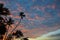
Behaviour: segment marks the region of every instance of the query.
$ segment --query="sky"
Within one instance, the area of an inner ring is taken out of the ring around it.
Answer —
[[[22,21],[20,25],[15,29],[17,30],[18,29],[22,31],[25,37],[29,37],[33,38],[38,37],[50,32],[55,31],[59,29],[60,29],[60,0],[0,0],[0,3],[4,3],[4,7],[8,8],[9,9],[11,13],[11,17],[15,20],[15,24],[11,26],[13,26],[14,27],[19,21],[20,20],[19,15],[20,12],[24,12],[24,13],[26,16]],[[12,29],[13,29],[13,28],[12,27]]]
[[[50,32],[48,33],[41,36],[42,37],[37,37],[36,40],[60,40],[60,29],[52,32]]]

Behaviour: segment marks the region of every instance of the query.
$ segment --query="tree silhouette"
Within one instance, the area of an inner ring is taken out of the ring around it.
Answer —
[[[5,16],[10,15],[10,13],[8,9],[9,8],[4,8],[4,6],[3,8],[4,4],[0,4],[0,15],[4,15]]]
[[[13,24],[14,24],[14,20],[12,20],[11,16],[7,22],[7,26],[8,24],[9,26]]]
[[[18,38],[23,37],[23,33],[19,30],[17,30],[16,33],[11,34],[17,37],[15,38]]]
[[[7,31],[5,26],[7,26],[5,24],[1,23],[0,24],[0,35],[4,35],[6,31]]]
[[[19,17],[20,17],[20,20],[19,22],[11,32],[10,34],[8,34],[8,29],[9,29],[9,27],[11,27],[12,24],[14,24],[14,20],[13,21],[11,17],[7,18],[8,15],[10,15],[10,11],[8,10],[8,8],[4,8],[4,4],[2,4],[0,3],[0,35],[1,37],[0,38],[2,38],[2,35],[5,35],[5,37],[8,37],[9,36],[9,37],[12,37],[12,35],[15,35],[16,36],[16,38],[19,38],[19,37],[24,37],[23,33],[19,30],[16,31],[16,33],[14,33],[11,35],[12,32],[15,30],[19,25],[21,23],[21,20],[23,19],[23,17],[25,17],[24,12],[20,12]],[[27,38],[24,38],[24,40],[29,40]],[[8,24],[8,29],[6,28]],[[5,17],[2,17],[2,16],[5,16]],[[8,40],[10,40],[9,38]],[[7,34],[8,34],[8,35]],[[9,35],[10,35],[10,36]]]
[[[24,12],[20,12],[19,16],[20,16],[22,20],[24,16],[25,18]]]
[[[6,30],[7,30],[6,27],[6,26],[3,21],[4,21],[3,17],[1,17],[1,15],[5,14],[3,12],[4,7],[3,9],[3,4],[0,4],[0,36],[1,35],[5,34]]]
[[[13,23],[14,25],[14,20],[12,20],[11,16],[8,21],[7,19],[7,22],[6,22],[8,26],[8,29],[6,33],[6,36],[8,36],[9,28],[9,26],[10,28]]]
[[[19,22],[16,26],[11,32],[11,33],[18,27],[21,22],[21,21],[23,18],[24,16],[25,18],[24,12],[20,12],[19,16],[21,17]]]
[[[4,20],[0,15],[0,23],[3,23],[4,21]]]
[[[23,38],[23,40],[28,40],[28,38]]]
[[[0,8],[3,8],[4,4],[2,3],[0,3]]]
[[[5,22],[5,19],[7,21],[6,18],[7,20],[7,15],[10,15],[10,13],[8,9],[9,8],[4,8],[4,6],[3,8],[4,4],[0,4],[0,36],[5,35],[6,31],[7,33],[7,27],[6,29],[7,24],[6,26],[7,22]],[[5,16],[5,18],[1,17],[4,16]]]

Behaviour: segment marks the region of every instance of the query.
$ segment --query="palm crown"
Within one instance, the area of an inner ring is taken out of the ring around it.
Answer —
[[[24,16],[25,18],[24,12],[20,12],[19,16],[20,16],[22,20]]]

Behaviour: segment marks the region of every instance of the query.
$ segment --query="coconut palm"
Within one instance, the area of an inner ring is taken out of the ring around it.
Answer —
[[[19,22],[16,26],[11,32],[11,33],[18,27],[21,22],[21,21],[23,18],[24,16],[25,18],[24,12],[20,12],[19,16],[21,17]]]
[[[22,20],[24,16],[25,18],[24,12],[20,12],[19,16],[20,16]]]

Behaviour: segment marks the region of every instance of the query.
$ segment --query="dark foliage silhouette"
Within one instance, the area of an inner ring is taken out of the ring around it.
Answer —
[[[25,18],[24,12],[20,12],[19,16],[20,16],[22,20],[24,16]]]
[[[28,40],[28,38],[23,38],[23,40]]]
[[[11,16],[7,22],[8,25],[11,26],[9,25],[14,24],[14,20],[12,20]]]
[[[8,10],[9,9],[4,7],[4,4],[2,4],[0,3],[0,40],[1,38],[5,38],[2,35],[5,35],[5,37],[7,37],[7,40],[11,40],[12,36],[16,36],[16,38],[24,37],[23,33],[19,30],[16,31],[16,33],[13,33],[14,30],[20,25],[21,21],[23,19],[23,17],[25,17],[24,12],[20,12],[19,16],[20,16],[20,20],[19,23],[15,26],[15,28],[13,29],[9,35],[8,32],[10,26],[11,27],[12,24],[14,24],[14,20],[12,20],[12,18],[10,17],[9,18],[7,16],[10,15],[10,11]],[[23,38],[24,40],[29,40],[27,38]],[[8,25],[8,29],[7,29],[7,25]],[[3,15],[4,17],[2,17]],[[11,34],[12,32],[13,34]],[[7,34],[8,34],[8,35]]]
[[[16,26],[11,32],[11,33],[18,27],[21,22],[21,21],[23,18],[24,16],[25,18],[24,12],[20,12],[19,16],[21,17],[19,22]]]
[[[0,23],[3,23],[4,21],[4,20],[0,15]]]
[[[4,4],[0,4],[0,15],[6,15],[4,16],[10,15],[10,13],[8,9],[9,8],[4,8],[4,6],[3,8]]]
[[[10,13],[8,9],[9,8],[4,8],[4,6],[3,8],[4,4],[0,4],[0,37],[1,35],[0,39],[1,38],[3,34],[4,36],[7,31],[6,25],[7,26],[6,24],[8,23],[5,23],[5,19],[7,21],[6,19],[7,19],[7,15],[10,15]],[[6,16],[6,18],[1,17],[3,16]]]
[[[0,35],[4,35],[7,30],[5,26],[7,26],[5,24],[1,23],[0,26]]]
[[[23,33],[19,30],[17,30],[16,33],[11,34],[17,37],[15,38],[23,37]]]
[[[0,4],[0,8],[3,8],[3,5],[5,4],[1,3]]]

